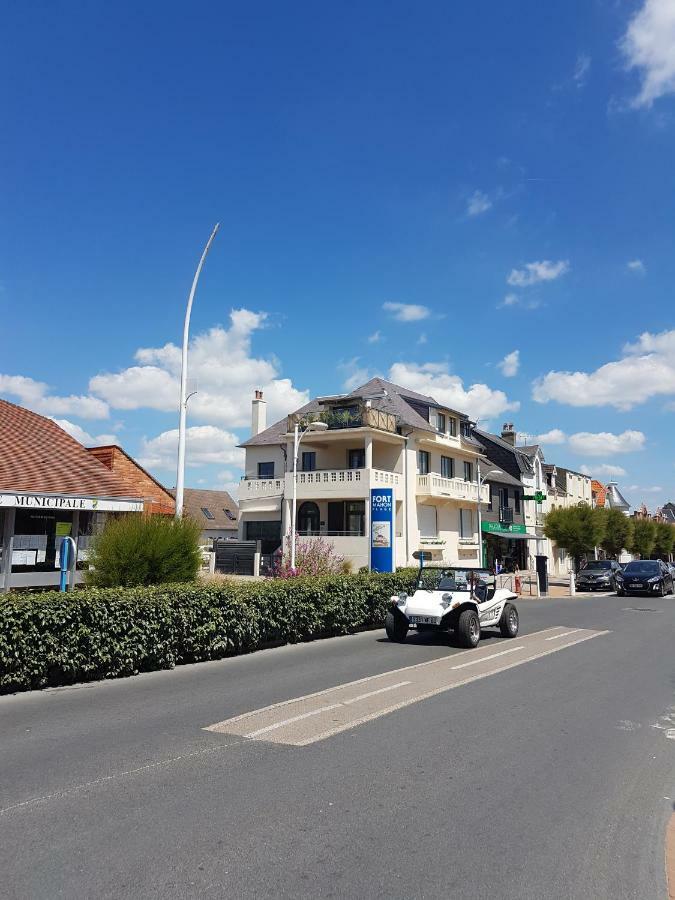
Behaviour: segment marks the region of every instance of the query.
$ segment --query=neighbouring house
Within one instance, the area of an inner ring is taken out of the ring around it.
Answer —
[[[148,472],[121,447],[117,445],[105,445],[87,448],[88,452],[115,474],[127,485],[131,494],[143,498],[143,509],[146,514],[175,515],[175,500],[173,494]]]
[[[101,528],[108,515],[143,511],[143,498],[129,483],[104,465],[52,420],[0,398],[0,591],[16,588],[57,586],[59,577],[61,539],[68,535],[75,541],[77,557],[81,559],[86,555],[92,536]],[[81,571],[75,571],[73,581],[81,581]]]
[[[238,534],[238,521],[239,509],[237,504],[227,492],[219,490],[206,490],[185,488],[184,493],[184,515],[188,516],[199,524],[202,530],[201,535],[201,544],[211,545],[215,539],[236,539]],[[176,494],[174,489],[171,494]]]
[[[290,534],[293,490],[294,426],[320,420],[324,431],[306,431],[299,447],[297,481],[297,532],[302,540],[325,539],[356,568],[371,565],[371,542],[389,540],[371,514],[371,506],[379,489],[392,492],[391,565],[415,565],[412,554],[419,549],[429,550],[436,561],[474,565],[479,563],[478,498],[486,503],[490,496],[487,484],[479,492],[478,465],[484,458],[481,444],[472,434],[472,423],[466,415],[433,399],[376,377],[349,393],[317,398],[266,428],[266,407],[262,392],[256,391],[252,408],[252,437],[241,445],[245,448],[245,474],[239,488],[239,535],[244,540],[261,540],[263,556],[271,554],[281,546],[284,535]]]
[[[661,507],[659,511],[661,515],[662,520],[672,525],[675,525],[675,503],[667,502]]]
[[[606,502],[607,488],[602,483],[595,479],[591,479],[592,506],[598,508],[605,508]]]

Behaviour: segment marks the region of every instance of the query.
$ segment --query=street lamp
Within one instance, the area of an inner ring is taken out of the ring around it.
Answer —
[[[482,502],[481,489],[486,480],[492,475],[496,475],[501,474],[500,470],[492,469],[487,472],[481,477],[480,461],[477,461],[477,468],[478,490],[478,527],[479,549],[479,564],[482,568],[484,564],[483,553],[482,525]]]
[[[293,474],[292,510],[291,513],[291,569],[295,570],[296,548],[296,513],[297,491],[297,473],[298,451],[301,440],[309,431],[319,432],[327,430],[328,426],[325,422],[317,421],[310,421],[301,432],[296,421],[294,428]]]
[[[185,446],[186,429],[187,394],[187,370],[189,327],[192,305],[199,277],[206,257],[219,228],[219,222],[214,228],[202,254],[194,276],[188,300],[184,322],[181,368],[178,448],[175,506],[175,516],[178,520],[182,517],[184,494]]]

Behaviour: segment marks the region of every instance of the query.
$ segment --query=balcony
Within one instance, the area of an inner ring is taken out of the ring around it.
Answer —
[[[337,409],[328,408],[317,414],[310,414],[311,420],[321,421],[328,425],[328,430],[339,430],[353,428],[372,428],[395,434],[397,430],[397,420],[395,415],[370,407],[356,405]],[[308,417],[297,414],[287,416],[287,433],[292,432],[296,424],[301,426],[305,424]]]
[[[451,500],[478,503],[478,486],[476,482],[471,482],[456,478],[446,478],[433,473],[417,476],[417,494],[419,495]],[[484,484],[481,493],[481,499],[483,503],[487,503],[489,499],[489,487]]]
[[[297,473],[297,498],[302,499],[320,499],[333,496],[348,498],[368,497],[371,488],[384,487],[396,488],[400,483],[402,477],[399,473],[376,469],[332,469]],[[293,473],[286,473],[286,497],[291,497],[293,490]]]
[[[259,479],[247,479],[245,478],[240,481],[239,488],[239,502],[263,498],[277,498],[283,495],[285,482],[283,478]]]
[[[514,512],[513,508],[509,507],[501,507],[499,511],[499,519],[500,523],[505,524],[509,524],[513,523],[514,519]]]

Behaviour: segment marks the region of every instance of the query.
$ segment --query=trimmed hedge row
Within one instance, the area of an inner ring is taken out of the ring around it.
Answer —
[[[65,595],[54,592],[12,594],[0,601],[0,693],[107,678],[114,678],[252,651],[267,644],[295,642],[382,626],[389,596],[414,587],[416,570],[408,569],[392,574],[366,574],[249,582],[226,581],[218,583],[129,588],[84,589]]]

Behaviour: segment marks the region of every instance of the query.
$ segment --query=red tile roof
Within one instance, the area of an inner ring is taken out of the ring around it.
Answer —
[[[0,491],[59,494],[99,497],[132,497],[125,482],[109,470],[52,420],[0,398]]]

